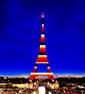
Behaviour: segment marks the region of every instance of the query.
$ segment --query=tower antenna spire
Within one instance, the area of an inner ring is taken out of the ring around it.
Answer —
[[[45,16],[44,17],[44,13],[43,11],[41,17],[44,18]]]

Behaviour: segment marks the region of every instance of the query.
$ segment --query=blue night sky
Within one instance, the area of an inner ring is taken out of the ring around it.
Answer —
[[[85,0],[0,0],[0,75],[17,75],[28,74],[33,70],[39,51],[40,40],[41,28],[41,18],[40,16],[43,11],[45,14],[45,29],[46,41],[47,53],[50,66],[53,72],[57,74],[85,74]],[[44,70],[45,71],[46,66],[42,65],[42,68],[39,67],[40,71]]]

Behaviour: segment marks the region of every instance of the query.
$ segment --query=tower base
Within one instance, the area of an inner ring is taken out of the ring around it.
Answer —
[[[50,78],[52,82],[54,82],[53,73],[31,73],[31,76],[29,80],[31,82],[38,76],[42,76],[40,75],[46,76]]]

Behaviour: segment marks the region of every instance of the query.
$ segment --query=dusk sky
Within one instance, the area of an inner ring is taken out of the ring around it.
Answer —
[[[44,12],[45,16],[45,26],[46,46],[46,50],[49,62],[50,67],[54,74],[85,74],[85,0],[0,0],[0,75],[29,75],[32,71],[33,69],[39,53],[40,40],[41,30],[41,13]],[[42,68],[37,69],[41,71],[41,72],[46,70],[46,66],[42,65]]]

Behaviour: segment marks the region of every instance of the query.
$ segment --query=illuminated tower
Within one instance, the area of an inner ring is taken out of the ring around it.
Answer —
[[[44,14],[42,14],[42,20],[41,21],[42,25],[41,38],[40,43],[39,54],[35,65],[33,71],[30,75],[31,75],[29,80],[30,80],[31,83],[35,77],[42,75],[46,76],[50,78],[53,83],[54,81],[53,74],[51,70],[49,65],[47,56],[46,51],[45,39],[44,28]],[[37,70],[37,65],[39,64],[47,64],[47,68],[48,72],[46,73],[38,73]]]

